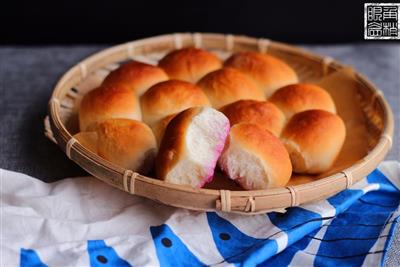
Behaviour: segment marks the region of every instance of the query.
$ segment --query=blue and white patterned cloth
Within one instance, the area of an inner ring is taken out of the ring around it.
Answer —
[[[2,228],[1,253],[1,266],[183,266],[201,266],[205,265],[226,266],[365,266],[375,266],[382,265],[393,240],[394,230],[399,219],[400,184],[400,164],[396,162],[384,162],[379,168],[351,188],[325,200],[289,209],[287,214],[271,213],[254,216],[244,216],[222,213],[206,212],[195,212],[168,207],[142,198],[129,195],[89,177],[66,179],[49,185],[24,174],[1,170],[1,224]]]

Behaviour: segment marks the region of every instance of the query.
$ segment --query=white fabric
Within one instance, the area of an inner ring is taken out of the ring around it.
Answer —
[[[170,207],[142,198],[125,193],[91,177],[71,178],[48,184],[24,174],[0,169],[1,205],[1,266],[19,266],[20,248],[33,248],[40,253],[40,259],[49,266],[89,266],[89,258],[87,253],[81,253],[87,249],[86,240],[104,240],[108,246],[112,246],[120,256],[134,266],[158,266],[156,251],[149,229],[150,225],[156,226],[166,223],[182,240],[199,260],[205,264],[213,264],[224,261],[214,244],[209,228],[200,226],[206,225],[206,214],[201,212],[194,212]],[[252,226],[260,224],[260,216],[241,216],[229,214],[219,214],[230,220],[233,224],[244,232],[257,237],[267,237],[270,233],[270,229],[265,232],[252,233]],[[388,177],[399,177],[398,163],[389,163],[382,164],[380,168]],[[311,204],[303,207],[327,216],[333,216],[333,213],[325,214],[322,206],[316,207]],[[280,239],[278,243],[279,250],[287,245],[287,236]],[[191,242],[193,235],[202,236],[203,242]],[[136,246],[124,246],[125,242],[134,243]],[[318,244],[310,243],[309,249]],[[394,183],[398,185],[400,181],[392,179]],[[54,257],[55,252],[60,257]]]

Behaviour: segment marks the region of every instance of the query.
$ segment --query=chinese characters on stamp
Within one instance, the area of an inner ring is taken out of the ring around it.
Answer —
[[[364,39],[400,39],[399,23],[399,19],[400,3],[364,3]]]

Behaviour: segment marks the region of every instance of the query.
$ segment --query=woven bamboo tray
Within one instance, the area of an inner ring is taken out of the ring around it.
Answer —
[[[49,115],[45,121],[45,135],[59,145],[69,158],[95,177],[121,190],[172,206],[201,211],[221,211],[248,214],[256,214],[274,210],[281,211],[286,208],[329,197],[345,189],[369,174],[384,158],[391,146],[394,125],[392,112],[381,91],[360,74],[328,57],[318,56],[296,47],[264,39],[256,39],[251,37],[202,33],[179,33],[159,36],[135,41],[115,46],[100,52],[80,62],[65,73],[55,87],[49,103]],[[227,58],[231,53],[243,50],[254,50],[273,55],[284,60],[295,69],[301,81],[320,82],[330,93],[336,102],[338,113],[345,121],[347,134],[344,146],[334,166],[327,172],[317,176],[294,175],[287,187],[264,190],[244,191],[232,184],[219,174],[207,188],[199,189],[168,183],[124,169],[101,158],[88,150],[71,137],[78,131],[77,114],[81,97],[100,83],[105,76],[122,62],[130,59],[134,59],[156,64],[159,59],[169,51],[187,46],[200,47],[212,51],[223,59]]]

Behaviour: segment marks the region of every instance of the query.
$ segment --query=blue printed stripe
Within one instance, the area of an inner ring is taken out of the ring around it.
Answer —
[[[268,239],[260,239],[249,236],[245,234],[238,229],[231,223],[225,219],[219,216],[214,212],[208,212],[207,215],[208,222],[213,236],[214,241],[220,253],[227,262],[239,264],[242,266],[253,266],[262,261],[264,257],[270,257],[276,254],[277,248],[276,241]]]
[[[336,214],[340,214],[346,210],[355,202],[361,197],[365,194],[363,190],[355,190],[349,189],[341,192],[332,197],[328,198],[328,202],[333,206],[334,206],[336,210]]]
[[[391,213],[398,207],[400,199],[398,190],[394,190],[393,186],[379,171],[375,171],[367,177],[368,183],[380,183],[379,191],[372,191],[363,196],[361,190],[346,190],[327,200],[338,210],[342,212],[332,221],[321,241],[319,249],[314,262],[314,266],[360,266],[368,253],[375,253],[370,251],[372,247],[376,242],[378,238],[386,238],[386,236],[381,236],[381,232]],[[349,226],[356,222],[361,222],[366,225]],[[368,224],[377,225],[382,225],[382,227],[368,227]],[[361,201],[353,201],[358,197]],[[339,225],[343,227],[333,227]],[[376,251],[376,253],[381,253],[381,251]],[[348,225],[347,228],[342,226]]]
[[[288,243],[291,244],[299,240],[305,233],[309,233],[319,228],[322,224],[324,219],[330,219],[328,218],[324,218],[319,214],[303,208],[299,207],[295,207],[287,210],[286,214],[282,214],[275,212],[268,213],[267,215],[273,224],[277,227],[284,231],[288,234]]]
[[[314,236],[318,231],[324,220],[330,218],[324,218],[319,214],[299,207],[289,208],[285,214],[282,214],[274,212],[267,214],[272,223],[283,231],[285,231],[288,236],[288,247],[284,251],[261,264],[263,266],[288,266],[297,252],[305,249],[312,239],[302,238],[306,233],[310,233],[310,236]]]
[[[266,215],[271,223],[279,229],[266,238],[258,238],[250,236],[244,233],[228,220],[213,212],[207,212],[207,220],[215,245],[225,262],[231,263],[237,266],[287,266],[292,263],[294,257],[305,257],[314,262],[314,266],[359,266],[364,262],[366,255],[373,253],[383,253],[382,264],[386,256],[385,252],[390,248],[395,228],[399,220],[399,216],[392,218],[393,211],[397,209],[400,203],[400,192],[379,170],[375,170],[365,180],[370,184],[379,184],[379,188],[364,195],[365,191],[357,189],[345,190],[326,200],[335,208],[336,217],[323,217],[318,213],[299,207],[289,208],[285,214],[273,212]],[[150,227],[150,231],[156,251],[157,257],[161,266],[205,266],[172,230],[167,224]],[[106,245],[103,240],[89,240],[87,244],[87,251],[89,255],[90,265],[94,267],[107,266],[131,266],[128,261],[120,257],[112,247]],[[46,267],[35,250],[21,248],[20,253],[20,266]],[[278,244],[275,239],[280,233],[288,236],[288,247],[278,254]],[[370,251],[379,238],[386,239],[384,248],[377,248],[377,251]],[[385,235],[381,233],[385,226],[390,227],[389,233]],[[320,227],[326,227],[323,237],[319,234]],[[312,250],[307,248],[311,241],[316,247]],[[260,217],[265,219],[265,227],[269,227],[267,217]],[[323,225],[329,219],[329,225]],[[128,247],[136,244],[127,244]]]
[[[111,267],[113,266],[128,267],[132,266],[128,262],[121,258],[119,256],[116,252],[112,247],[107,246],[104,240],[88,240],[87,245],[87,250],[89,255],[90,263],[90,267],[106,267],[108,266]]]
[[[41,260],[37,253],[32,249],[25,249],[21,248],[20,253],[20,267],[47,267]]]
[[[387,178],[386,177],[380,170],[376,169],[372,172],[372,173],[367,176],[367,179],[368,183],[372,184],[373,183],[377,183],[379,184],[381,189],[382,189],[386,192],[399,192],[399,189]]]
[[[156,250],[157,256],[161,266],[205,266],[187,247],[180,239],[170,228],[168,225],[164,224],[163,225],[150,227],[150,230]]]
[[[284,251],[270,258],[263,262],[260,266],[288,266],[291,262],[293,258],[299,251],[303,251],[309,244],[312,240],[308,238],[303,238],[293,244],[288,246]],[[319,229],[316,230],[309,234],[311,236],[315,236]]]

